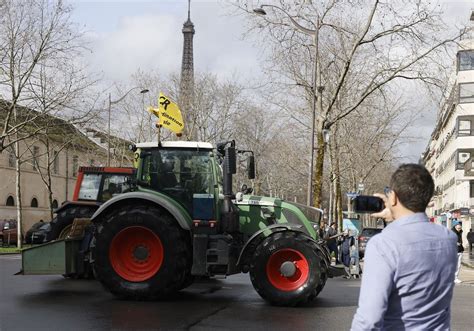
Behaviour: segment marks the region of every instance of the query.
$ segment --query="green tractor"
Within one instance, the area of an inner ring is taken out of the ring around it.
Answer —
[[[251,180],[255,175],[254,154],[249,151],[237,151],[234,141],[222,143],[215,148],[209,143],[177,141],[175,142],[143,143],[133,146],[137,168],[136,176],[131,183],[131,191],[114,197],[102,205],[91,218],[93,230],[81,239],[81,243],[68,247],[65,266],[80,262],[76,251],[80,251],[79,256],[92,265],[95,277],[111,292],[120,297],[142,300],[163,298],[190,285],[195,278],[210,277],[223,277],[243,272],[249,272],[252,284],[262,298],[275,305],[293,306],[314,299],[324,287],[327,279],[339,273],[330,263],[330,255],[325,243],[317,234],[322,210],[284,201],[280,199],[250,195],[252,190],[243,185],[241,192],[233,193],[233,176],[236,172],[238,160],[246,156],[248,176]],[[28,263],[23,262],[23,273],[28,274]],[[72,270],[78,272],[85,268],[78,266]]]

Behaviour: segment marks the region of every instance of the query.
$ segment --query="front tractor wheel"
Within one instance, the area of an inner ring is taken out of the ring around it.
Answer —
[[[310,238],[303,234],[288,231],[274,234],[265,239],[256,249],[255,254],[250,266],[250,275],[253,286],[262,298],[274,305],[283,306],[292,306],[310,301],[315,298],[321,289],[322,262],[318,254],[316,245]]]
[[[142,300],[163,298],[183,288],[189,276],[191,263],[191,254],[190,241],[186,232],[182,230],[174,219],[163,210],[156,207],[142,205],[124,207],[108,217],[97,228],[95,244],[93,250],[95,275],[106,288],[114,294],[121,297]]]

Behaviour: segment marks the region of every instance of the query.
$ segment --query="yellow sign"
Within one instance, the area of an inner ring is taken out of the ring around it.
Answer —
[[[138,150],[134,153],[133,162],[133,166],[134,168],[138,168],[138,163],[140,155],[140,150]]]
[[[177,104],[173,102],[168,98],[161,93],[160,94],[159,99],[159,103],[158,114],[159,120],[157,124],[166,128],[170,130],[179,135],[183,132],[184,126],[183,118],[182,117],[181,112]],[[153,113],[155,114],[155,109],[153,109]]]
[[[159,110],[158,108],[148,107],[148,112],[154,115],[159,118]]]

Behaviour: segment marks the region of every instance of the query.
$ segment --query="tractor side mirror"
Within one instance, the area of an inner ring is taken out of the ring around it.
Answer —
[[[234,174],[236,174],[237,170],[236,150],[234,146],[230,146],[226,148],[224,165],[225,169],[224,170],[227,175]]]
[[[251,155],[248,157],[247,164],[248,178],[250,179],[254,179],[256,175],[255,166],[255,160],[254,155]]]

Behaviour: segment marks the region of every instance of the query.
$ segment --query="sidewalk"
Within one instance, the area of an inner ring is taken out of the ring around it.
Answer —
[[[466,267],[474,269],[474,252],[470,252],[469,254],[468,250],[465,250],[462,257],[462,265]]]
[[[474,269],[464,266],[461,266],[461,269],[459,275],[459,279],[463,282],[458,285],[467,285],[474,286]]]

